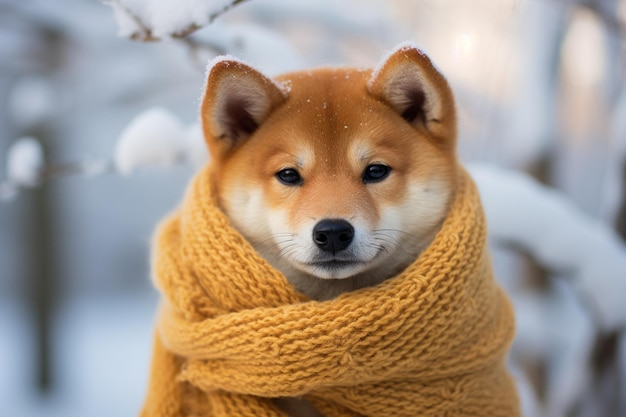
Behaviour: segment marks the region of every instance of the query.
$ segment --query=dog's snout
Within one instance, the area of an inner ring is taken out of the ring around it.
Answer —
[[[346,249],[351,243],[354,236],[354,228],[348,221],[341,219],[325,219],[318,222],[313,229],[313,240],[315,243],[321,250],[334,253]]]

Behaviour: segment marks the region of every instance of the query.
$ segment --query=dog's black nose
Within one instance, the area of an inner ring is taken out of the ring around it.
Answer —
[[[354,235],[354,228],[350,223],[342,219],[324,219],[317,223],[313,230],[313,240],[318,247],[324,251],[331,252],[337,252],[346,249],[352,242]]]

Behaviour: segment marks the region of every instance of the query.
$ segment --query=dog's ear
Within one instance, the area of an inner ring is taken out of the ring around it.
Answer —
[[[224,57],[216,59],[209,64],[206,84],[200,111],[201,122],[204,135],[211,152],[215,155],[230,150],[253,134],[259,126],[277,106],[285,102],[288,92],[278,84],[251,67],[233,58]]]
[[[456,134],[456,118],[453,94],[446,80],[422,51],[410,44],[404,44],[396,48],[373,72],[368,84],[368,89],[371,95],[387,103],[408,122],[417,127],[423,127],[436,139],[447,143],[454,142]]]

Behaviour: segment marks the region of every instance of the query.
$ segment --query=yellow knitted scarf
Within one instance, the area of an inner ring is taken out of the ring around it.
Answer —
[[[156,285],[163,294],[157,325],[149,386],[142,417],[223,416],[285,416],[271,398],[303,396],[326,416],[519,416],[518,401],[513,382],[506,369],[505,357],[514,334],[513,314],[508,300],[493,279],[486,247],[485,222],[476,187],[465,172],[459,173],[460,188],[449,215],[432,245],[405,271],[375,287],[354,291],[325,302],[310,301],[290,287],[286,279],[255,252],[216,206],[208,167],[194,179],[181,208],[161,225],[156,238],[154,269]]]

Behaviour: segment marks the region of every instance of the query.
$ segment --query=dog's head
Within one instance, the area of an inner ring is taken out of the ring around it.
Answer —
[[[238,60],[225,58],[215,61],[210,67],[201,109],[202,126],[212,157],[219,203],[236,228],[273,264],[287,275],[334,279],[357,277],[375,273],[383,279],[405,267],[431,242],[445,217],[454,190],[457,165],[455,154],[456,124],[453,96],[447,83],[425,54],[406,44],[388,56],[374,71],[339,68],[327,68],[287,74],[272,80]]]

